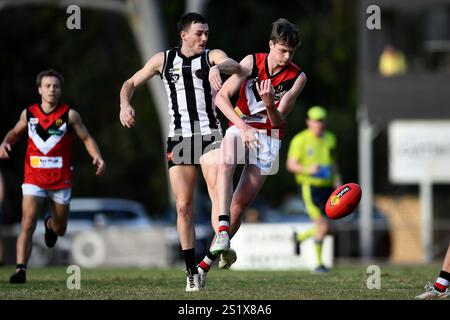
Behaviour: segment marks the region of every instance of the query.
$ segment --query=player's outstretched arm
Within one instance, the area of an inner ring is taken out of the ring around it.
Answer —
[[[92,138],[87,129],[83,123],[79,114],[79,113],[71,109],[69,112],[69,121],[75,132],[80,139],[84,144],[89,154],[93,160],[93,164],[97,167],[96,174],[99,176],[103,174],[105,170],[105,163],[102,157],[98,146],[94,139]]]
[[[240,64],[234,60],[228,57],[225,52],[219,49],[214,49],[209,52],[209,59],[213,65],[210,69],[209,74],[209,81],[211,85],[216,91],[220,90],[222,84],[222,80],[220,74],[222,73],[232,75],[240,72],[241,70]]]
[[[25,132],[27,128],[26,110],[24,110],[21,114],[19,120],[14,127],[14,128],[9,131],[6,135],[3,141],[0,145],[0,159],[9,159],[9,152],[11,152],[12,148],[13,145],[17,143],[17,142],[20,138]]]
[[[135,89],[150,79],[158,73],[162,73],[163,66],[164,62],[164,52],[159,52],[149,59],[142,69],[138,71],[129,79],[125,81],[121,89],[120,94],[120,113],[119,117],[122,125],[129,128],[134,126],[136,121],[135,118],[135,111],[130,103]]]

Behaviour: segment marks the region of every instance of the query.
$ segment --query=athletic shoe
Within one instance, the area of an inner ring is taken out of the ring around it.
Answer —
[[[424,286],[425,292],[415,297],[415,299],[434,299],[445,298],[450,296],[450,293],[448,287],[445,292],[441,292],[435,289],[433,284],[429,282]]]
[[[187,283],[186,288],[186,292],[193,292],[200,291],[200,285],[199,274],[192,274],[187,273],[187,277],[186,279]]]
[[[47,224],[48,220],[52,217],[49,215],[45,218],[44,222],[45,230],[45,242],[47,247],[50,248],[54,247],[55,244],[57,240],[57,235],[52,229],[48,228]]]
[[[297,233],[295,230],[293,233],[294,249],[295,256],[296,255],[300,255],[301,253],[301,241],[299,241],[297,237]]]
[[[21,284],[26,282],[26,273],[25,269],[17,269],[15,273],[10,277],[10,283],[13,284]]]
[[[205,290],[206,279],[207,275],[208,272],[204,270],[200,267],[198,267],[199,284],[199,289],[201,290]]]
[[[235,250],[231,248],[230,249],[224,252],[220,255],[219,266],[219,268],[224,269],[229,269],[233,263],[237,260],[237,255]]]
[[[217,234],[214,240],[214,243],[211,245],[210,252],[215,255],[219,255],[225,251],[229,250],[230,246],[230,238],[228,232],[224,231],[222,231]]]
[[[325,265],[321,265],[319,266],[315,269],[314,269],[313,273],[318,274],[324,274],[329,272],[329,269],[324,266]]]

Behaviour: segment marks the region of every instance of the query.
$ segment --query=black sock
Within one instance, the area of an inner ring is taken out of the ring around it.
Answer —
[[[195,250],[193,247],[192,249],[182,250],[183,253],[186,265],[186,269],[190,275],[199,273],[198,272],[195,261]]]
[[[450,273],[443,270],[442,270],[439,275],[439,277],[444,279],[450,282]]]
[[[16,270],[19,269],[25,271],[26,271],[27,268],[25,264],[17,264]]]

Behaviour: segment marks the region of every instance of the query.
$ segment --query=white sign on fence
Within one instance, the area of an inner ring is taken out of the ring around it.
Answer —
[[[293,230],[303,231],[312,227],[313,223],[299,223],[295,224],[283,223],[248,223],[242,225],[236,235],[232,238],[231,247],[237,251],[237,259],[236,263],[232,265],[231,269],[249,269],[260,270],[264,269],[277,270],[309,270],[314,269],[317,265],[316,254],[314,248],[314,240],[310,239],[302,242],[301,249],[301,256],[295,255],[295,250],[293,238]],[[322,255],[323,264],[327,267],[333,267],[333,236],[327,236],[324,240],[323,244]]]
[[[392,121],[389,126],[389,175],[391,182],[401,184],[414,184],[419,183],[425,179],[434,182],[450,182],[450,121],[408,121]]]

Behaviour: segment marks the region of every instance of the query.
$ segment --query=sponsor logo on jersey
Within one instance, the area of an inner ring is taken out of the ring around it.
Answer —
[[[39,122],[38,118],[30,118],[29,121],[30,123],[35,125],[39,123]]]
[[[55,125],[59,127],[60,126],[63,124],[63,120],[60,118],[55,121]]]
[[[56,157],[36,156],[31,156],[30,159],[30,164],[32,168],[51,169],[58,169],[63,167],[63,161],[62,157]]]
[[[179,74],[171,73],[169,73],[169,79],[168,79],[170,83],[175,83],[179,80],[180,76]]]
[[[50,129],[49,128],[48,133],[51,135],[56,135],[61,136],[64,132],[60,130]]]

